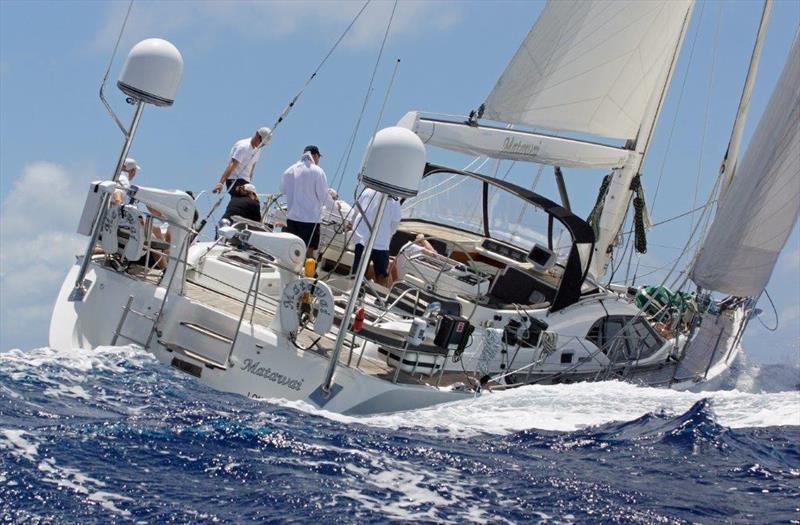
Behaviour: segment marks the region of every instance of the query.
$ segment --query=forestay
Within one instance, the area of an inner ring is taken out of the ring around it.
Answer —
[[[797,219],[800,205],[800,38],[800,32],[795,39],[784,69],[727,193],[718,211],[692,272],[692,280],[701,287],[737,296],[758,296],[766,286],[778,257]]]
[[[661,96],[676,48],[680,42],[683,24],[693,4],[692,0],[625,1],[581,0],[550,0],[485,102],[484,117],[499,121],[557,130],[579,132],[620,139],[636,138],[652,98]]]

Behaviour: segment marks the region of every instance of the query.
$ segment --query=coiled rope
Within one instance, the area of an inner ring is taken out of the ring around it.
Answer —
[[[637,174],[631,181],[630,189],[635,195],[633,199],[634,212],[633,219],[634,228],[635,246],[637,253],[643,254],[647,252],[647,247],[645,217],[646,206],[643,188],[641,182],[641,175]]]

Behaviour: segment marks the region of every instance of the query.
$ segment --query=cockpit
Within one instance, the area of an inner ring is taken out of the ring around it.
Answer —
[[[594,241],[594,231],[585,221],[549,199],[512,183],[477,173],[427,164],[418,197],[408,200],[403,207],[403,220],[390,248],[390,253],[399,258],[417,235],[423,234],[435,250],[416,253],[408,259],[410,269],[404,279],[425,289],[445,295],[458,294],[491,308],[536,307],[557,311],[577,302],[580,297],[597,289],[588,272]]]

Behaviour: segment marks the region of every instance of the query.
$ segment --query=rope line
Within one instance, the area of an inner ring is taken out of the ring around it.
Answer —
[[[295,95],[279,116],[272,128],[273,132],[283,121],[308,86],[313,80],[324,65],[362,14],[372,0],[366,0],[356,15],[328,52],[297,94]]]

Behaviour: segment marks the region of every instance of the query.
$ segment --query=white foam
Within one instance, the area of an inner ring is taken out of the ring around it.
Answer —
[[[128,511],[119,509],[113,502],[113,500],[124,501],[133,501],[133,499],[125,496],[103,491],[97,491],[87,495],[87,500],[98,504],[105,509],[119,514],[124,517],[128,517],[132,514]]]
[[[54,484],[59,487],[68,489],[76,493],[86,496],[86,500],[94,504],[98,504],[105,509],[125,517],[129,517],[131,512],[117,508],[113,501],[134,501],[131,498],[103,490],[106,484],[83,473],[78,469],[58,466],[53,458],[46,458],[38,464],[38,469],[44,473],[43,482]]]
[[[800,391],[760,394],[735,391],[691,392],[637,386],[629,383],[610,381],[604,382],[546,386],[528,386],[500,392],[488,393],[474,399],[445,404],[414,411],[365,417],[349,417],[318,410],[309,405],[293,402],[284,405],[315,413],[347,424],[354,423],[384,428],[416,427],[425,432],[435,433],[442,430],[465,437],[485,433],[501,435],[528,429],[568,431],[619,421],[630,421],[648,413],[663,412],[669,415],[677,415],[686,411],[700,399],[711,398],[713,411],[720,425],[734,428],[788,425],[800,426]]]
[[[32,434],[16,429],[0,429],[0,433],[6,440],[0,440],[0,450],[8,450],[14,456],[24,458],[30,461],[35,461],[35,457],[38,455],[38,445],[31,443],[22,436],[27,435],[32,436]]]
[[[128,364],[139,365],[149,361],[153,361],[154,357],[142,349],[134,346],[124,346],[120,347],[100,347],[90,350],[78,348],[56,349],[45,347],[33,349],[26,351],[15,349],[0,353],[0,365],[10,373],[14,372],[35,370],[44,365],[58,365],[59,373],[67,373],[97,371],[124,372],[125,370],[117,364],[123,360]],[[80,381],[86,377],[62,376],[74,381]]]
[[[91,396],[79,385],[73,385],[69,386],[61,384],[54,388],[48,388],[43,391],[45,395],[56,398],[65,397],[83,400],[90,400]]]

